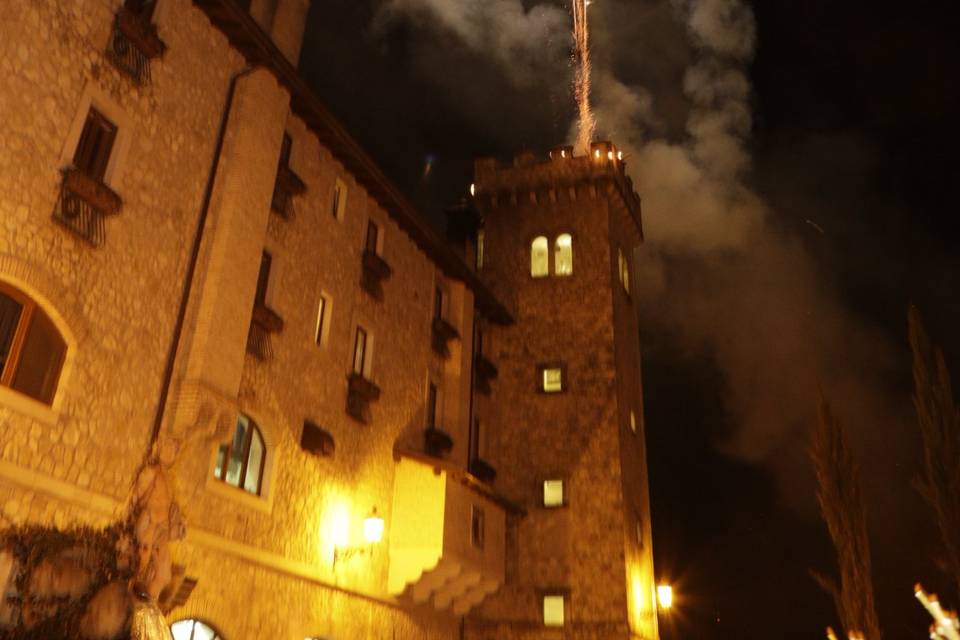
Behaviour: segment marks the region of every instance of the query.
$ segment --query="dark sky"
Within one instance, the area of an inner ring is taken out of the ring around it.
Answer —
[[[910,595],[916,579],[949,594],[934,560],[939,550],[929,514],[909,485],[921,456],[911,409],[905,314],[909,300],[918,305],[954,372],[960,371],[960,256],[956,248],[960,84],[960,26],[945,2],[918,1],[898,7],[831,0],[763,0],[752,5],[756,23],[755,55],[746,63],[752,124],[742,137],[752,162],[735,180],[762,202],[763,220],[745,242],[715,249],[671,235],[691,208],[668,212],[670,200],[644,191],[648,243],[639,257],[657,263],[667,290],[641,298],[647,431],[658,573],[677,582],[678,608],[663,630],[663,638],[817,638],[835,619],[831,603],[809,578],[808,569],[831,572],[833,551],[815,508],[813,481],[804,450],[819,381],[853,438],[864,470],[881,623],[887,638],[921,638],[928,623]],[[428,6],[475,6],[478,0],[314,0],[300,67],[324,100],[395,181],[437,222],[441,208],[464,194],[476,155],[509,156],[521,147],[541,151],[567,140],[573,116],[566,43],[542,8],[563,3],[527,0],[487,0],[489,7],[522,6],[517,38],[480,11],[465,24],[439,18]],[[686,149],[689,106],[683,90],[684,72],[702,52],[669,2],[658,0],[595,0],[591,16],[597,64],[651,102],[657,117],[627,118],[641,133],[632,138],[638,148],[658,139]],[[636,152],[653,192],[658,163],[644,163]],[[634,134],[607,122],[615,142]],[[699,316],[718,317],[715,326],[696,321]],[[794,385],[790,369],[801,359]]]

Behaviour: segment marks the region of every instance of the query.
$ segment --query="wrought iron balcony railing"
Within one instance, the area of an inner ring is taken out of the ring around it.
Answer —
[[[365,291],[378,300],[382,299],[383,294],[382,285],[383,281],[389,279],[392,273],[392,269],[389,265],[380,255],[370,249],[363,252],[362,263],[363,269],[361,279],[361,285]]]
[[[104,218],[119,213],[122,207],[122,202],[119,196],[103,183],[90,177],[86,173],[74,168],[68,168],[63,171],[60,196],[53,214],[55,220],[94,246],[101,246],[105,239],[105,231]]]
[[[281,164],[278,169],[270,210],[285,219],[290,219],[294,216],[293,200],[294,196],[300,195],[306,191],[306,185],[288,166]]]
[[[148,19],[122,6],[115,17],[113,30],[107,48],[107,56],[120,70],[128,74],[139,84],[147,84],[150,80],[150,60],[163,54],[166,47],[157,34],[156,28]]]
[[[475,361],[475,385],[477,390],[486,395],[489,395],[491,391],[490,382],[497,377],[498,371],[495,365],[486,357],[482,354],[477,354]]]
[[[254,307],[248,337],[247,352],[262,361],[270,360],[273,356],[273,350],[270,335],[282,331],[284,324],[282,319],[275,311],[258,302]]]
[[[439,355],[445,358],[450,357],[449,342],[460,337],[458,332],[454,326],[442,318],[434,318],[432,325],[432,340],[431,345],[434,351]]]
[[[379,387],[361,374],[351,373],[348,377],[347,405],[346,410],[349,415],[361,423],[369,423],[370,417],[369,404],[378,400],[381,392]]]

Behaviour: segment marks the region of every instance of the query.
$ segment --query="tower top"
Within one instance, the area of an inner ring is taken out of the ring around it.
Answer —
[[[589,155],[574,155],[574,147],[566,145],[553,148],[546,159],[539,159],[530,151],[519,152],[514,156],[512,165],[502,165],[494,158],[479,158],[475,160],[473,195],[485,209],[490,210],[509,204],[514,205],[520,203],[545,204],[567,199],[576,199],[585,190],[590,198],[602,194],[618,195],[642,233],[640,197],[634,190],[631,178],[626,174],[623,154],[611,141],[596,141],[591,144]]]

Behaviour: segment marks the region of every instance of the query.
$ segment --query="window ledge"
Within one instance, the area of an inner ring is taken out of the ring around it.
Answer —
[[[0,405],[7,407],[16,412],[39,421],[48,425],[53,426],[57,424],[60,417],[60,413],[44,403],[4,386],[0,386]]]
[[[240,488],[228,484],[214,477],[211,472],[207,474],[206,488],[209,492],[218,496],[224,498],[237,502],[245,507],[257,510],[267,514],[271,514],[273,506],[273,494],[271,493],[266,497],[254,495]]]

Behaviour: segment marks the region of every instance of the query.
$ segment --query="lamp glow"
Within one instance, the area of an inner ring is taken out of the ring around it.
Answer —
[[[657,597],[661,609],[667,610],[672,607],[673,597],[672,587],[669,585],[662,584],[657,586]]]
[[[475,184],[473,183],[471,183],[470,188],[470,192],[471,196],[475,196]]]
[[[384,522],[383,518],[379,517],[375,510],[364,521],[364,537],[367,543],[372,544],[378,543],[382,540],[384,529]]]

